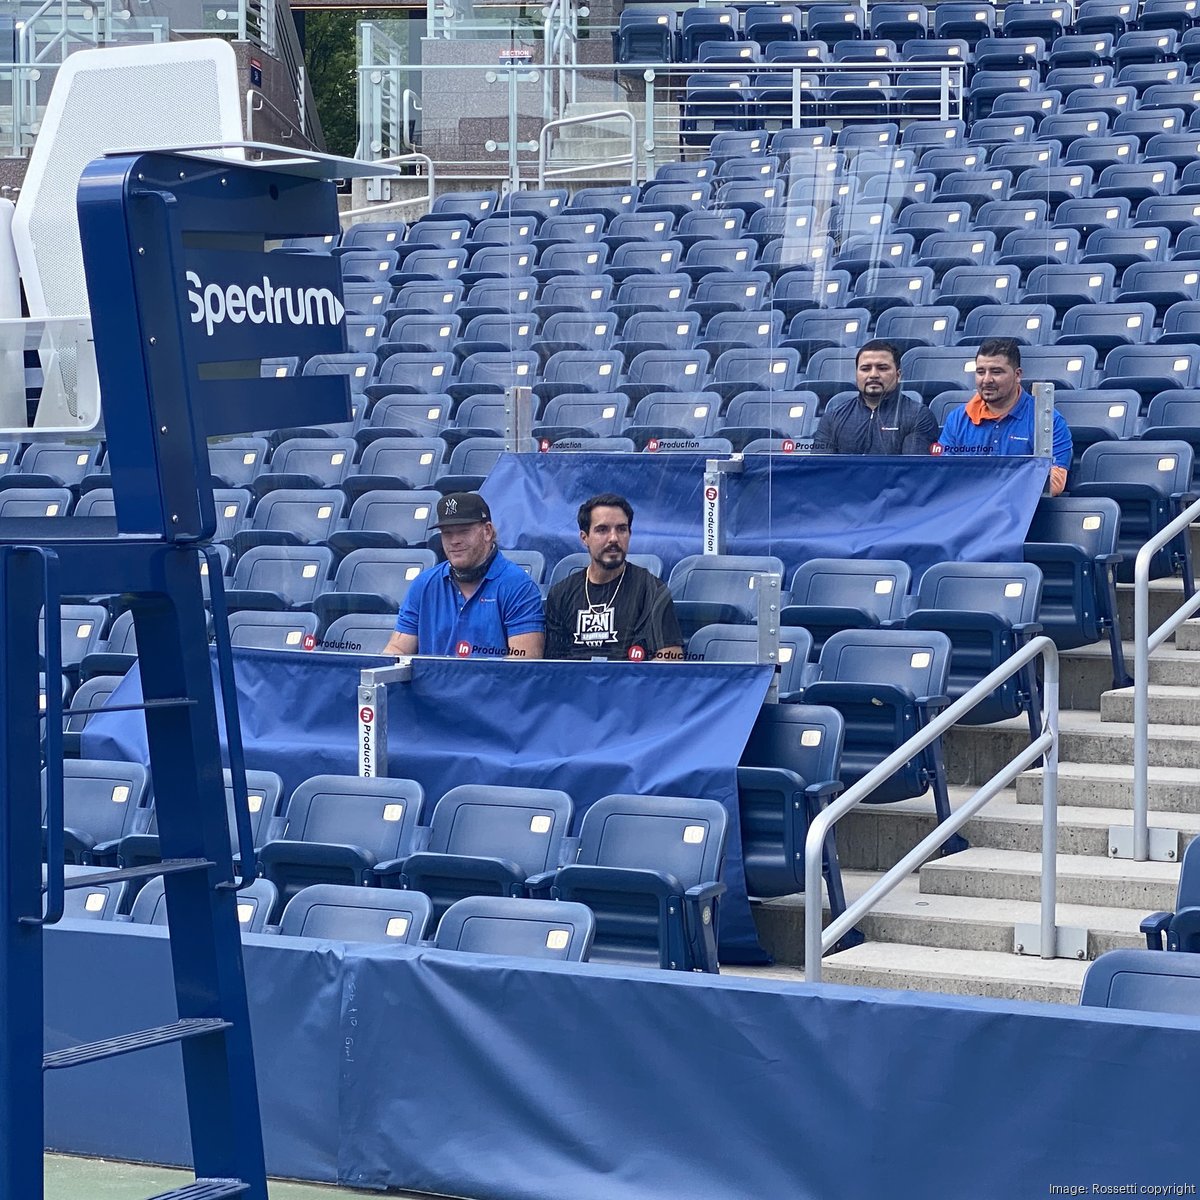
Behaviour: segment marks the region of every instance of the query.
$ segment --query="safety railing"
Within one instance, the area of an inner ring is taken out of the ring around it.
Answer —
[[[1187,599],[1151,634],[1149,627],[1149,585],[1151,564],[1156,553],[1180,535],[1186,536],[1192,523],[1200,519],[1200,500],[1197,500],[1143,546],[1136,556],[1134,570],[1134,695],[1133,720],[1133,842],[1130,855],[1136,862],[1151,859],[1174,860],[1177,856],[1177,835],[1167,831],[1167,843],[1161,847],[1153,846],[1148,822],[1149,802],[1149,660],[1152,653],[1186,620],[1200,610],[1200,590]],[[1117,857],[1130,857],[1129,853],[1122,854],[1120,831],[1110,831],[1110,845],[1114,847]]]
[[[516,159],[523,183],[534,181],[541,128],[546,124],[546,95],[574,97],[580,109],[561,114],[569,118],[619,108],[627,110],[639,126],[637,179],[651,178],[660,162],[704,158],[713,130],[750,126],[770,131],[816,122],[839,128],[857,121],[876,122],[886,113],[903,122],[959,118],[964,111],[965,69],[962,62],[870,64],[662,64],[615,67],[612,63],[567,65],[507,61],[503,64],[429,63],[417,66],[400,60],[405,48],[390,49],[365,27],[359,69],[360,158],[381,158],[405,149],[405,90],[421,97],[421,150],[434,158],[441,176],[480,178],[513,177],[512,162]],[[901,80],[913,69],[935,74],[939,83],[892,114],[890,98],[864,85],[860,99],[838,99],[828,82],[834,72],[854,74],[863,80],[885,69]],[[623,136],[562,139],[556,147],[554,168],[610,167],[626,153]],[[689,95],[688,78],[697,75],[728,78],[732,84],[726,97]],[[614,77],[619,78],[628,100],[614,104]],[[499,85],[509,90],[506,99],[489,94]],[[750,86],[737,77],[754,78],[764,86]]]
[[[424,169],[424,176],[417,174],[397,178],[393,176],[385,181],[390,185],[409,179],[426,183],[424,189],[412,196],[392,200],[389,195],[379,202],[342,211],[339,215],[341,220],[349,225],[356,219],[373,219],[383,212],[417,206],[431,207],[435,191],[435,166],[430,157],[422,153],[408,153],[376,161],[371,165],[414,168],[418,171]]]
[[[402,93],[402,114],[401,137],[402,144],[409,150],[413,150],[416,144],[414,114],[420,114],[423,110],[418,94],[411,89],[405,88]]]
[[[544,62],[563,68],[574,66],[576,62],[580,10],[573,0],[551,0],[546,8],[543,30]],[[544,77],[544,95],[543,118],[548,121],[565,114],[568,101],[574,102],[577,98],[577,76],[574,72],[560,71],[557,75],[557,97],[553,86],[554,78],[549,72]]]
[[[629,110],[613,109],[596,113],[564,118],[548,122],[541,130],[538,151],[538,188],[544,188],[548,180],[567,177],[573,174],[590,173],[602,168],[629,167],[631,185],[636,184],[638,159],[637,148],[637,123]],[[553,133],[563,128],[613,121],[629,124],[629,153],[615,158],[611,156],[594,163],[580,163],[555,169],[547,167]]]
[[[24,64],[0,65],[0,93],[7,92],[11,95],[11,126],[0,122],[0,144],[5,147],[4,153],[8,155],[11,146],[11,157],[24,157],[32,148],[59,64],[47,63],[38,65]]]
[[[1059,738],[1059,662],[1057,649],[1049,637],[1041,636],[1034,639],[970,689],[821,812],[812,822],[805,843],[805,979],[813,982],[821,979],[822,955],[966,823],[996,795],[1044,756],[1040,897],[1040,921],[1036,950],[1044,960],[1057,956],[1056,903],[1057,793]],[[870,794],[915,755],[931,744],[1007,680],[1040,657],[1044,665],[1043,725],[1041,734],[933,830],[822,931],[822,852],[827,839],[840,819],[864,802]]]
[[[246,91],[244,124],[246,141],[269,141],[277,138],[285,142],[293,142],[298,136],[304,137],[303,125],[299,115],[290,116],[273,103],[259,89],[251,88]],[[264,112],[271,114],[276,120],[270,123],[267,129],[260,128],[265,122],[257,122],[260,127],[256,129],[255,115]]]

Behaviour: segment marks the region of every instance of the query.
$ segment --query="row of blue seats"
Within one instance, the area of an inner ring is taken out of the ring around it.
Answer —
[[[1120,37],[1132,30],[1185,32],[1197,24],[1195,11],[1186,0],[1083,0],[1077,5],[1070,0],[1041,0],[997,6],[989,3],[973,4],[953,0],[932,5],[887,2],[871,4],[869,8],[849,3],[820,3],[802,8],[787,4],[688,8],[680,14],[679,25],[695,38],[741,32],[760,41],[807,38],[832,44],[842,40],[867,38],[896,40],[961,39],[972,47],[991,37],[1018,39],[1040,37],[1050,45],[1065,35]],[[630,4],[623,12],[646,13],[648,22],[666,14],[674,26],[675,10],[654,4]]]
[[[434,948],[569,961],[587,961],[596,922],[589,908],[581,904],[492,896],[467,897],[451,905],[434,927],[431,901],[423,893],[326,884],[312,884],[294,895],[280,915],[278,926],[266,923],[278,895],[271,881],[260,878],[238,893],[238,918],[243,933],[382,944],[427,945]],[[67,866],[65,875],[72,885],[66,892],[64,916],[77,920],[127,920],[135,924],[166,926],[168,922],[163,879],[159,878],[141,888],[127,915],[121,912],[129,890],[128,880],[107,880],[107,869]]]

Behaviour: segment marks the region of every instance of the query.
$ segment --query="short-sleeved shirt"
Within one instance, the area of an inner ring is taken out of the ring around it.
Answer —
[[[938,440],[944,453],[966,455],[1033,455],[1035,445],[1035,402],[1031,393],[1023,389],[1017,403],[1009,413],[999,419],[986,416],[978,396],[949,414]],[[1073,442],[1067,422],[1056,409],[1053,413],[1052,454],[1054,465],[1065,470],[1070,467],[1073,451]]]
[[[927,454],[938,439],[938,421],[926,406],[896,391],[882,398],[878,407],[871,408],[859,394],[849,398],[836,407],[827,409],[820,419],[813,441],[813,453],[880,455]]]
[[[586,568],[576,571],[550,589],[546,602],[547,658],[570,659],[651,659],[665,647],[682,646],[683,640],[667,586],[646,569],[627,562],[623,574],[609,583],[597,585],[586,581]],[[641,649],[631,655],[634,646]]]
[[[395,627],[397,632],[417,636],[419,654],[499,657],[508,655],[508,640],[514,636],[545,631],[541,593],[524,570],[497,552],[474,593],[466,600],[451,576],[448,561],[422,572],[412,584],[400,608]]]

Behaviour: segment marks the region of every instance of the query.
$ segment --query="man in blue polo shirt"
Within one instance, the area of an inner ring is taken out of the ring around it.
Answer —
[[[401,606],[394,631],[383,652],[398,655],[440,655],[542,658],[544,643],[544,617],[540,590],[520,567],[506,559],[497,548],[495,531],[487,504],[477,492],[451,493],[438,501],[435,528],[439,530],[447,561],[421,573],[413,582]]]
[[[1019,344],[1012,338],[991,338],[981,344],[976,355],[976,395],[967,403],[949,414],[934,450],[938,453],[969,455],[1033,455],[1035,442],[1035,403],[1031,393],[1023,388]],[[1073,452],[1073,441],[1066,421],[1058,411],[1053,411],[1050,493],[1057,496],[1064,490]]]

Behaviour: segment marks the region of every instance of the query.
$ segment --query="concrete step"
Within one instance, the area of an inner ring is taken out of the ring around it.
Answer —
[[[1017,924],[1039,924],[1041,908],[1037,902],[977,897],[951,896],[922,892],[917,873],[903,879],[857,926],[868,941],[997,953],[1012,953]],[[1145,914],[1135,909],[1059,904],[1057,912],[1058,926],[1088,929],[1087,952],[1089,960],[1112,948],[1136,948],[1145,944],[1137,926]],[[762,943],[779,963],[798,966],[804,963],[804,896],[796,896],[761,902],[753,908]],[[881,877],[881,872],[847,871],[842,874],[848,900],[853,903]]]
[[[567,161],[585,163],[593,163],[601,167],[611,163],[613,159],[629,156],[630,150],[629,139],[594,137],[555,140],[547,161],[558,163]],[[618,169],[628,178],[631,168],[626,164]]]
[[[1131,764],[1075,763],[1059,763],[1058,796],[1060,810],[1086,808],[1092,811],[1109,811],[1114,823],[1126,823],[1132,811],[1132,788],[1133,770]],[[1185,830],[1189,841],[1200,822],[1200,770],[1180,767],[1151,766],[1148,771],[1150,824]],[[1016,798],[1019,804],[1040,806],[1042,797],[1042,773],[1039,769],[1025,773],[1016,780]]]
[[[1175,644],[1178,649],[1188,651],[1195,651],[1200,650],[1200,620],[1192,618],[1186,621],[1175,631],[1174,638]],[[1151,660],[1152,666],[1154,661],[1153,656]]]
[[[1179,864],[1059,854],[1056,859],[1057,897],[1060,903],[1135,909],[1141,914],[1174,907],[1179,875]],[[933,895],[968,896],[1036,902],[1040,895],[1041,854],[973,847],[961,853],[927,863],[920,869],[921,892]]]
[[[860,808],[847,815],[838,827],[839,856],[843,869],[888,870],[936,826],[931,798]],[[1014,790],[995,797],[962,831],[972,847],[1038,853],[1041,847],[1041,772],[1034,784],[1027,785],[1022,803]],[[1061,854],[1108,857],[1110,826],[1131,826],[1131,801],[1125,812],[1112,807],[1088,806],[1079,787],[1078,802],[1068,803],[1063,794],[1064,772],[1061,768],[1058,816],[1058,849]],[[1200,813],[1166,813],[1154,811],[1150,825],[1178,831],[1177,857],[1194,837],[1200,836]],[[951,789],[951,808],[972,796],[972,789]]]
[[[1070,960],[1048,960],[1009,953],[945,949],[870,941],[852,949],[825,957],[822,977],[824,981],[857,986],[1076,1005],[1087,963]],[[776,966],[765,968],[723,968],[723,973],[801,982],[804,973],[796,967]]]
[[[952,784],[977,784],[991,777],[1029,743],[1027,722],[1020,718],[984,726],[958,726],[949,731],[944,740],[947,775]],[[1132,725],[1102,721],[1099,713],[1067,709],[1060,714],[1060,762],[1126,764],[1132,763]],[[1148,728],[1149,761],[1152,766],[1200,769],[1200,731],[1197,727],[1152,723]]]
[[[1113,689],[1113,671],[1108,642],[1064,652],[1061,656],[1060,706],[1064,709],[1082,709],[1099,711],[1102,694]],[[1150,683],[1173,686],[1200,686],[1200,656],[1194,652],[1200,648],[1199,639],[1195,647],[1183,647],[1169,642],[1158,649],[1150,659]],[[1132,674],[1134,658],[1133,642],[1125,642],[1124,648],[1127,670]]]
[[[1183,686],[1151,683],[1148,689],[1148,715],[1151,722],[1167,725],[1193,726],[1200,725],[1200,686]],[[1106,692],[1102,697],[1100,711],[1102,720],[1109,722],[1129,722],[1133,721],[1134,689],[1130,687]]]
[[[1150,629],[1155,629],[1176,611],[1183,602],[1182,580],[1176,578],[1152,579],[1149,584],[1149,599]],[[1121,631],[1127,636],[1131,635],[1134,628],[1134,584],[1117,583],[1118,611]]]

